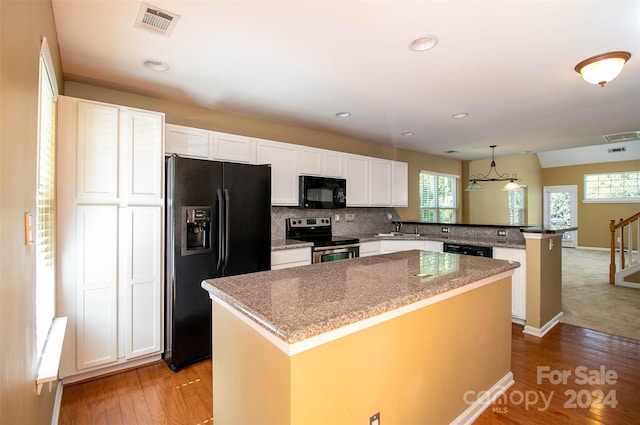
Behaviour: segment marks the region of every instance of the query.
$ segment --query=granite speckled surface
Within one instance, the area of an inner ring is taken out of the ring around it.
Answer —
[[[296,343],[317,335],[441,294],[518,267],[520,263],[479,257],[413,250],[394,253],[242,275],[206,280],[202,283],[202,287],[289,344]]]
[[[495,238],[481,238],[465,236],[435,237],[431,235],[421,235],[417,236],[412,234],[403,234],[399,236],[379,236],[369,233],[367,234],[357,234],[343,235],[349,237],[358,238],[361,242],[365,242],[381,240],[419,240],[443,242],[447,243],[466,244],[482,246],[511,248],[520,249],[525,249],[524,238],[522,241],[502,240]],[[272,250],[281,250],[308,247],[313,245],[308,242],[286,239],[272,240],[271,246]]]

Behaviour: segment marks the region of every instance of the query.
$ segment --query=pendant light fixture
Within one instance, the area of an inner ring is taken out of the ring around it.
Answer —
[[[475,191],[484,189],[478,182],[487,181],[509,181],[502,190],[506,191],[517,190],[521,187],[515,182],[519,179],[516,174],[503,173],[503,175],[497,172],[494,152],[497,145],[491,145],[490,147],[492,151],[491,156],[490,171],[486,174],[482,174],[472,175],[469,180],[470,182],[465,191]]]
[[[591,57],[582,61],[575,66],[575,71],[582,75],[584,80],[591,84],[597,84],[603,87],[608,82],[617,77],[621,72],[625,64],[631,56],[630,52],[622,51],[615,51],[602,54]]]

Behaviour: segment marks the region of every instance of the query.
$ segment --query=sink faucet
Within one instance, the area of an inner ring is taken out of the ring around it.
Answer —
[[[396,222],[394,223],[395,227],[394,232],[399,233],[402,226],[402,223],[400,222]]]

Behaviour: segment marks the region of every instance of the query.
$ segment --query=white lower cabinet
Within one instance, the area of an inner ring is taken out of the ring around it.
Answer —
[[[164,165],[162,142],[164,115],[156,113],[61,96],[58,101],[57,164],[57,247],[58,315],[69,317],[59,376],[71,381],[98,375],[160,358],[163,348],[163,300],[162,295],[163,265],[163,211],[162,186]]]
[[[369,256],[378,255],[381,253],[380,248],[380,241],[370,241],[366,242],[360,242],[359,255],[361,257],[365,257]]]
[[[442,252],[444,243],[435,241],[415,240],[380,240],[381,253],[386,253],[404,251],[417,249],[420,250]]]
[[[514,270],[512,278],[512,317],[518,321],[524,322],[526,319],[526,250],[522,249],[495,247],[493,249],[493,258],[498,259],[516,261],[520,263],[520,267]]]
[[[312,264],[311,263],[311,248],[308,247],[304,248],[300,248],[288,249],[272,251],[271,256],[271,269],[274,270]]]

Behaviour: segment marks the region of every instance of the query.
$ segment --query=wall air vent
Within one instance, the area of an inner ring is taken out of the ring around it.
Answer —
[[[628,132],[606,135],[602,137],[608,142],[623,142],[636,140],[640,140],[640,131],[631,131],[633,132]]]
[[[619,153],[627,151],[625,147],[618,147],[616,148],[610,148],[608,149],[608,153]]]
[[[135,23],[134,27],[152,32],[166,37],[170,36],[181,15],[175,14],[146,3],[142,3],[137,17]]]

